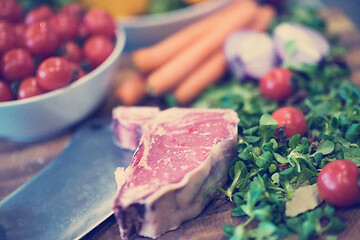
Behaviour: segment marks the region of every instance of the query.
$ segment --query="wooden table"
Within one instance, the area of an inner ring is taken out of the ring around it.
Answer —
[[[4,198],[13,191],[28,180],[56,157],[64,148],[71,139],[73,133],[69,132],[55,138],[41,142],[27,143],[18,143],[2,140],[0,140],[0,200]],[[203,212],[199,217],[191,221],[184,223],[179,229],[167,233],[161,236],[160,239],[197,239],[225,239],[222,228],[224,224],[238,224],[245,221],[245,218],[233,218],[230,214],[231,209],[234,207],[232,203],[226,200],[224,196],[219,196],[219,198],[213,201]],[[338,9],[325,9],[322,14],[328,22],[330,32],[336,33],[340,33],[342,43],[352,48],[347,57],[347,61],[353,71],[352,80],[360,85],[360,35],[351,21]],[[338,209],[336,214],[343,219],[347,227],[340,235],[340,239],[360,239],[360,204],[353,207]],[[83,238],[86,239],[120,239],[119,235],[119,231],[113,216],[105,221]],[[109,100],[101,111],[102,115],[110,115],[110,110],[117,102]],[[120,71],[129,68],[125,60],[120,65]],[[140,237],[136,239],[145,239]]]

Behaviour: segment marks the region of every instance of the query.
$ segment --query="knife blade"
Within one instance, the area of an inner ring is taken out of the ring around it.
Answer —
[[[74,133],[73,137],[62,153],[30,180],[0,202],[0,239],[10,240],[15,239],[79,239],[98,225],[112,214],[112,204],[115,198],[117,190],[114,174],[116,167],[125,167],[130,164],[133,152],[128,150],[118,148],[112,141],[112,135],[110,127],[110,119],[93,119],[82,126]]]

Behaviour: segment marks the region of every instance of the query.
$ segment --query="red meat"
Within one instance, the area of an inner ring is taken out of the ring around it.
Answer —
[[[221,109],[196,109],[172,108],[159,113],[151,120],[143,126],[144,130],[139,145],[134,154],[131,165],[125,169],[121,168],[117,169],[116,173],[120,190],[114,205],[114,212],[117,219],[122,237],[126,239],[138,235],[154,238],[169,230],[177,228],[182,222],[193,218],[200,214],[203,209],[212,198],[214,191],[204,198],[203,193],[211,187],[224,184],[227,179],[228,166],[236,154],[238,116],[233,110]]]

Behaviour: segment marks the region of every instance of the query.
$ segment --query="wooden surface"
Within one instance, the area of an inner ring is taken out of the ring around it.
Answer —
[[[31,143],[16,143],[3,140],[0,139],[0,200],[9,194],[39,171],[63,150],[66,145],[71,139],[72,133],[67,133],[63,135],[46,141]],[[225,239],[222,228],[224,224],[238,224],[246,220],[245,218],[235,218],[231,217],[230,212],[233,207],[232,203],[227,201],[223,196],[219,196],[219,198],[214,200],[203,212],[198,218],[185,223],[177,230],[168,232],[160,237],[160,240],[183,239],[194,239],[198,240],[205,239],[209,240],[214,239]],[[347,57],[347,61],[353,71],[352,80],[360,85],[360,34],[352,23],[340,10],[334,9],[328,9],[323,11],[323,15],[328,22],[330,32],[341,34],[341,39],[342,43],[352,48]],[[350,208],[337,209],[337,215],[343,219],[347,227],[345,231],[341,233],[339,239],[360,239],[360,204]],[[93,240],[98,239],[120,239],[118,229],[114,217],[112,216],[83,238]],[[110,100],[104,108],[103,114],[109,114],[109,111],[115,102]],[[125,69],[127,65],[123,62],[120,66],[120,69]],[[145,239],[140,237],[136,239]]]

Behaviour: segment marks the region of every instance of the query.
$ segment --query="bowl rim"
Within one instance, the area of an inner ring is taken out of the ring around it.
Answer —
[[[59,95],[66,91],[70,91],[75,88],[90,80],[97,75],[103,71],[111,64],[117,60],[121,55],[124,48],[126,39],[125,32],[122,27],[116,29],[116,43],[112,52],[106,60],[93,70],[82,77],[73,82],[68,85],[58,89],[44,93],[43,94],[24,99],[18,99],[10,101],[0,102],[0,109],[3,108],[29,104],[58,96]]]
[[[190,19],[199,15],[201,15],[218,8],[224,6],[228,3],[235,0],[208,0],[196,4],[187,6],[183,8],[167,12],[152,14],[133,16],[123,17],[119,17],[115,18],[118,23],[126,28],[135,28],[152,27],[164,24],[171,24],[176,22],[183,21],[186,19]]]

